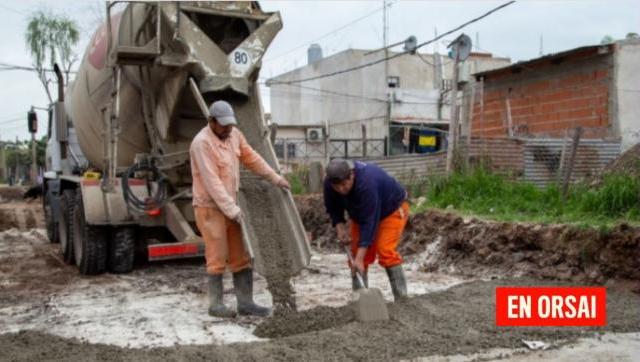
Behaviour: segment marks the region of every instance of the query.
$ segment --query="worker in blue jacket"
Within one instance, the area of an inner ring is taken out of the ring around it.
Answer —
[[[406,191],[396,180],[375,164],[339,159],[334,159],[327,165],[324,186],[324,200],[326,209],[336,230],[338,239],[351,245],[351,250],[354,260],[354,265],[349,265],[352,269],[352,284],[354,291],[362,287],[355,275],[355,269],[360,271],[366,284],[368,267],[377,257],[380,265],[386,269],[395,300],[407,296],[406,280],[402,268],[402,258],[397,249],[409,215],[409,208]],[[350,217],[350,230],[346,227],[345,210]]]

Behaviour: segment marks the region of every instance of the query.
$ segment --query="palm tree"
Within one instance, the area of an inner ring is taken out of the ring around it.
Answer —
[[[52,67],[54,63],[59,62],[66,76],[66,84],[69,80],[69,74],[72,64],[78,59],[71,48],[79,41],[79,33],[77,25],[74,21],[65,16],[60,16],[47,13],[40,10],[35,12],[29,17],[25,37],[27,48],[33,60],[33,64],[37,74],[44,87],[50,102],[53,102],[49,88],[49,84],[51,81],[47,76],[47,66]]]

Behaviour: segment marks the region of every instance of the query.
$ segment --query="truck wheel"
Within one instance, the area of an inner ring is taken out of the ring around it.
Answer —
[[[108,266],[109,271],[113,273],[129,273],[133,268],[133,266],[135,251],[136,231],[134,227],[128,226],[124,226],[120,227],[116,227],[113,231],[109,247]]]
[[[73,213],[73,246],[75,262],[78,267],[81,274],[88,275],[93,275],[102,273],[106,270],[107,248],[107,239],[108,229],[104,227],[90,225],[86,223],[81,192],[77,192],[75,198],[75,203]]]
[[[47,235],[48,238],[51,243],[59,243],[58,227],[58,223],[54,220],[53,212],[50,200],[52,196],[47,192],[43,197],[43,205],[45,220]]]
[[[60,207],[61,213],[58,225],[58,230],[61,252],[64,261],[68,264],[73,264],[74,260],[73,241],[73,213],[75,201],[75,191],[70,189],[68,190],[64,190],[60,199]]]

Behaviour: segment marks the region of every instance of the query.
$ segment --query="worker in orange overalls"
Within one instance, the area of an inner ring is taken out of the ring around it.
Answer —
[[[407,287],[402,265],[402,258],[397,249],[409,215],[409,209],[406,191],[396,180],[375,164],[348,161],[343,159],[334,159],[327,165],[324,186],[324,200],[326,209],[336,230],[338,239],[344,242],[350,243],[355,265],[351,265],[352,271],[352,286],[355,291],[362,287],[355,274],[355,269],[360,271],[366,284],[368,266],[375,261],[377,255],[379,264],[386,269],[395,301],[407,296]],[[351,222],[350,233],[346,226],[345,210],[348,214]]]
[[[235,316],[236,312],[226,307],[223,302],[223,274],[227,266],[231,270],[237,302],[237,313],[243,315],[268,316],[270,309],[255,304],[253,300],[253,275],[249,256],[242,241],[241,224],[244,215],[236,203],[239,186],[239,167],[241,162],[247,169],[265,178],[275,185],[287,189],[291,188],[286,179],[276,173],[247,142],[243,134],[235,127],[237,123],[231,105],[224,101],[215,101],[209,108],[208,125],[197,134],[191,144],[190,151],[193,186],[193,200],[196,222],[205,243],[206,268],[208,275],[209,307],[208,313],[212,316],[230,318]]]

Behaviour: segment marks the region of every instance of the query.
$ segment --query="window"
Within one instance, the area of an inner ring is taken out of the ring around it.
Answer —
[[[284,158],[284,144],[282,143],[276,143],[272,146],[274,146],[274,150],[277,158],[282,159]]]
[[[277,158],[282,159],[284,159],[285,155],[284,152],[285,146],[285,142],[279,142],[275,144],[274,145],[274,150]],[[286,150],[287,152],[286,157],[289,158],[295,158],[296,156],[296,144],[294,143],[286,143]]]
[[[290,158],[295,158],[296,156],[296,144],[290,143],[288,143],[287,146],[287,157]]]

